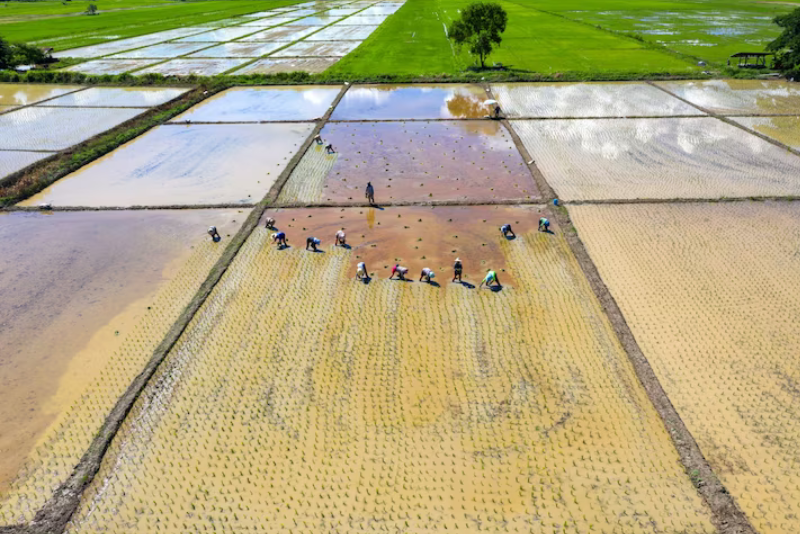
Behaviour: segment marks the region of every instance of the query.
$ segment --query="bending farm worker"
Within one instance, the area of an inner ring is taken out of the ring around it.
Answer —
[[[548,219],[543,217],[539,219],[539,225],[538,229],[541,233],[543,231],[548,233],[549,229],[550,223]]]
[[[313,237],[308,237],[306,243],[306,250],[308,250],[310,246],[314,252],[317,252],[317,247],[321,242],[318,238],[311,236]]]
[[[344,231],[343,230],[339,230],[335,235],[335,241],[334,246],[340,245],[344,246],[346,243],[346,236]]]
[[[389,279],[393,279],[394,275],[397,274],[400,280],[406,280],[405,275],[408,271],[408,268],[400,266],[399,264],[395,264],[392,269]]]
[[[265,227],[271,229],[275,228],[275,223],[276,223],[275,219],[271,217],[267,217],[265,223]]]
[[[318,145],[322,145],[323,143],[323,141],[320,134],[316,134],[313,139],[316,144]]]
[[[285,233],[281,231],[282,232],[273,233],[271,237],[272,237],[272,243],[277,243],[278,248],[286,247],[288,240]]]
[[[335,153],[335,151],[331,143],[330,143],[325,146],[325,150],[327,154],[331,154]]]
[[[510,224],[505,224],[499,228],[504,237],[509,237],[509,235],[515,238],[516,236],[512,229]]]
[[[419,280],[422,281],[424,277],[426,282],[430,283],[435,276],[435,274],[431,269],[426,267],[422,269],[421,275]]]
[[[462,281],[462,277],[463,267],[460,258],[456,258],[455,262],[454,263],[454,276],[452,281],[455,282],[457,278],[460,283]]]
[[[374,188],[371,183],[369,181],[366,187],[365,196],[368,200],[371,205],[375,203],[374,200]]]
[[[368,276],[366,267],[365,262],[359,262],[357,265],[356,279],[365,281],[369,280],[369,276]]]
[[[213,241],[218,243],[221,239],[221,237],[216,227],[214,226],[210,226],[207,231],[210,236],[211,236]]]
[[[484,284],[490,289],[494,284],[498,287],[502,287],[497,276],[496,272],[492,270],[489,270],[486,275],[483,281],[480,283],[479,288],[482,288]]]

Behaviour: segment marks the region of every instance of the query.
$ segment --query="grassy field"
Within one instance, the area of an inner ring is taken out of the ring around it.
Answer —
[[[609,2],[546,1],[534,3],[525,1],[499,0],[510,16],[502,46],[492,54],[489,61],[500,62],[516,70],[547,73],[566,72],[686,73],[699,72],[698,59],[719,63],[735,51],[760,49],[778,33],[771,20],[775,15],[791,9],[785,4],[746,2],[676,2],[644,0],[621,0]],[[332,68],[332,72],[354,75],[375,75],[397,73],[420,74],[457,73],[474,63],[466,53],[458,53],[447,39],[445,28],[469,1],[465,0],[408,0],[403,8],[380,28],[358,49]]]
[[[13,14],[5,15],[5,11],[0,11],[0,35],[11,42],[31,42],[43,46],[51,46],[58,50],[73,48],[180,27],[185,27],[296,3],[296,0],[220,0],[168,3],[146,0],[111,0],[105,5],[102,0],[96,4],[100,10],[112,10],[96,16],[79,15],[86,9],[88,2],[72,2],[67,7],[58,2],[36,2],[36,8],[0,8],[0,10],[11,9]]]

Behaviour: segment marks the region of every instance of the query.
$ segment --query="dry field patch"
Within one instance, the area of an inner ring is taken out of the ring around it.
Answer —
[[[698,443],[706,459],[761,534],[795,532],[800,511],[800,403],[800,370],[796,364],[800,348],[800,253],[800,204],[793,202],[738,202],[734,203],[618,206],[570,206],[570,214],[594,261],[673,404]]]
[[[268,243],[270,231],[258,227],[138,401],[110,449],[69,528],[69,532],[189,531],[224,528],[308,532],[401,530],[419,532],[498,530],[513,532],[714,532],[708,513],[681,466],[666,431],[637,380],[564,238],[530,231],[500,248],[520,284],[501,293],[376,279],[367,285],[351,279],[351,251],[326,246],[324,253],[303,252],[298,246],[279,251]]]

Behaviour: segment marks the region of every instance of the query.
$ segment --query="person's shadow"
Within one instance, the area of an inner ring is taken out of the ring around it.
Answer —
[[[371,203],[370,203],[368,207],[373,208],[384,212],[385,208],[377,204]]]
[[[335,246],[343,248],[347,250],[351,250],[353,248],[348,244],[340,244]]]
[[[516,235],[506,235],[504,236],[507,241],[512,241],[516,239]]]
[[[503,290],[503,286],[498,285],[494,285],[489,287],[490,290],[495,293]]]
[[[465,287],[469,289],[474,289],[475,287],[476,286],[468,282],[463,281],[457,282],[464,287]]]
[[[282,250],[290,248],[290,245],[286,244],[280,244],[282,245],[278,245],[278,250]]]
[[[213,242],[216,243],[220,242],[222,238],[221,237],[220,235],[216,235],[212,237]]]
[[[306,251],[309,251],[315,253],[325,253],[325,251],[321,249],[315,249],[317,250],[307,248]]]
[[[437,288],[441,287],[439,283],[435,281],[432,280],[427,283],[432,286]]]
[[[543,232],[551,235],[555,235],[553,231],[549,229],[544,230]]]

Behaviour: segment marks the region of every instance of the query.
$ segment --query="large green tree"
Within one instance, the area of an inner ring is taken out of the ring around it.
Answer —
[[[494,46],[500,44],[502,40],[501,34],[505,31],[507,22],[507,12],[498,4],[490,2],[476,2],[467,6],[461,13],[461,17],[452,21],[447,34],[456,44],[459,49],[463,46],[467,46],[470,54],[479,58],[481,67],[485,67],[485,61],[492,51]]]
[[[0,69],[5,69],[10,67],[12,62],[12,58],[13,54],[11,46],[0,36]]]
[[[800,7],[789,13],[776,17],[773,21],[784,30],[779,37],[767,45],[767,50],[771,51],[776,53],[775,60],[775,65],[778,69],[787,74],[800,75]]]

